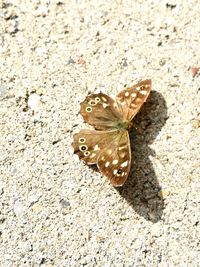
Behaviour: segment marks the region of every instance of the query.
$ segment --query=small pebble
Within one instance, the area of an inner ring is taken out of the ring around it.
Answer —
[[[193,127],[194,129],[198,129],[200,126],[200,119],[196,119],[193,123]]]
[[[18,217],[22,216],[25,210],[25,208],[22,202],[23,201],[16,201],[14,204],[13,208],[14,210],[15,215]]]
[[[36,111],[38,111],[40,108],[41,104],[40,100],[40,96],[35,93],[34,93],[30,95],[28,99],[28,106],[29,106],[31,110]]]
[[[8,90],[6,86],[2,85],[0,85],[0,97],[1,97],[5,96]]]

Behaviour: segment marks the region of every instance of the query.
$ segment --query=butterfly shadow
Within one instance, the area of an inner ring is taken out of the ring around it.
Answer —
[[[152,144],[164,125],[167,119],[167,109],[166,102],[162,95],[156,91],[152,91],[147,101],[143,106],[139,113],[134,120],[136,127],[137,128],[130,133],[130,137],[132,156],[132,164],[130,173],[128,179],[123,187],[115,188],[119,193],[133,208],[139,215],[154,223],[161,219],[164,207],[164,202],[163,198],[159,193],[161,189],[154,169],[149,157],[155,157],[155,152],[148,145]]]

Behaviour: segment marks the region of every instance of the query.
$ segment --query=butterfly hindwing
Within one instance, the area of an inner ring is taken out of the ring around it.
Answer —
[[[123,185],[128,175],[130,168],[131,158],[130,145],[128,131],[121,131],[117,130],[109,131],[82,130],[81,130],[80,132],[74,135],[74,140],[73,145],[75,154],[79,155],[79,158],[89,165],[93,164],[97,164],[100,172],[108,178],[114,186],[119,186]]]
[[[114,130],[115,131],[106,131],[86,130],[81,130],[80,132],[75,134],[74,137],[74,141],[72,145],[73,145],[74,151],[79,157],[79,158],[85,162],[89,165],[94,164],[96,164],[100,153],[102,152],[102,150],[109,146],[112,141],[117,138],[118,134],[118,132]]]
[[[113,138],[112,142],[104,149],[103,149],[99,155],[97,165],[101,173],[107,177],[111,182],[114,186],[122,186],[126,180],[128,176],[130,170],[131,162],[131,151],[130,146],[129,135],[127,130],[118,131],[118,133],[117,138]]]
[[[118,110],[120,114],[123,114],[123,120],[130,121],[133,119],[133,118],[138,112],[147,98],[150,92],[151,88],[151,80],[147,80],[140,82],[137,84],[120,92],[117,96],[116,98],[116,102],[118,106]]]
[[[87,96],[85,100],[81,103],[81,107],[80,112],[84,119],[84,121],[88,123],[94,127],[95,129],[100,130],[113,129],[116,123],[117,122],[121,120],[121,116],[119,112],[117,110],[117,106],[113,99],[106,95],[102,93],[98,93],[100,94],[94,94]]]

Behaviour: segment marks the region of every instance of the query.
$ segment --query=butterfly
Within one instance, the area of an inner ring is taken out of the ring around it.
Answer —
[[[93,126],[94,130],[85,129],[80,131],[79,133],[74,134],[74,140],[72,144],[74,149],[74,153],[78,155],[80,159],[89,165],[96,164],[101,173],[107,177],[115,187],[122,186],[125,182],[129,174],[131,163],[131,151],[129,135],[129,130],[133,125],[132,120],[138,112],[149,95],[151,88],[151,80],[144,80],[129,88],[123,90],[117,95],[115,100],[101,92],[97,94],[92,94],[86,97],[84,101],[80,105],[80,112],[85,122]]]

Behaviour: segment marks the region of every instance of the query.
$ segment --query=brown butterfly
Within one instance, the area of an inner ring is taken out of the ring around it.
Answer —
[[[78,133],[74,135],[74,141],[73,143],[74,153],[78,155],[80,159],[89,165],[93,164],[97,164],[99,171],[109,179],[114,186],[122,186],[126,180],[130,171],[131,161],[131,150],[128,130],[132,127],[132,119],[138,112],[149,95],[151,88],[151,80],[145,80],[135,85],[120,92],[114,100],[105,94],[101,93],[89,95],[81,104],[80,112],[86,122],[93,126],[96,130],[82,130]]]

